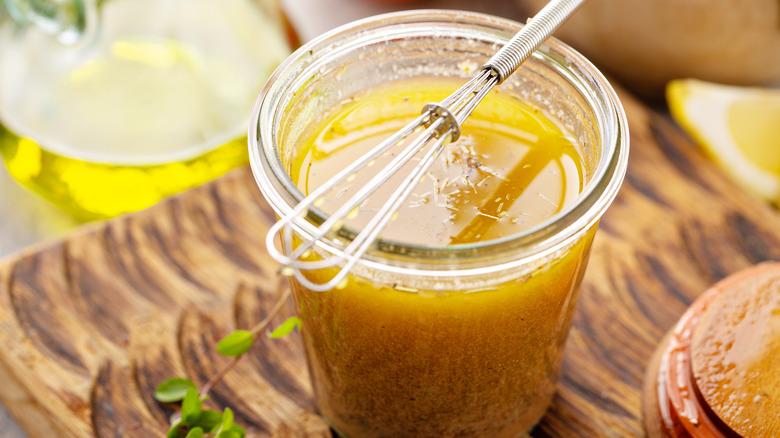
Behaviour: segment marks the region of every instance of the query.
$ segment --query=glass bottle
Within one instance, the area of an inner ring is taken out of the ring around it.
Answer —
[[[245,130],[252,103],[274,68],[290,53],[297,41],[276,0],[6,0],[0,10],[0,150],[11,175],[19,182],[82,219],[100,219],[148,207],[164,197],[209,180],[247,162]]]

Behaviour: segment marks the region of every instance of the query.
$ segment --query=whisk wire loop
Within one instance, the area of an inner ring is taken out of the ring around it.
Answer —
[[[276,237],[282,230],[295,223],[300,225],[313,206],[337,185],[342,183],[372,161],[380,156],[399,142],[410,135],[423,124],[428,117],[427,113],[423,114],[390,137],[344,168],[326,183],[316,189],[295,206],[293,211],[283,217],[270,228],[266,240],[266,245],[272,258],[284,265],[288,266],[301,262],[296,260],[316,242],[323,238],[349,210],[338,216],[334,213],[318,228],[322,230],[329,226],[329,228],[312,236],[309,240],[302,243],[297,249],[295,253],[286,252],[289,256],[282,252],[278,251],[275,242]],[[311,265],[312,270],[326,266]]]

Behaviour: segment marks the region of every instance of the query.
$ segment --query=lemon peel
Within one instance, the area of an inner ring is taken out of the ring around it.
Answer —
[[[677,122],[727,174],[743,186],[764,199],[780,205],[780,89],[732,86],[723,85],[692,79],[673,80],[667,85],[666,92],[670,113]]]

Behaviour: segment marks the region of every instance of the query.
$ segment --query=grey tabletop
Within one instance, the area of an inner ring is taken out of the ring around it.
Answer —
[[[515,19],[520,19],[519,0],[504,0],[496,2],[487,2],[476,0],[426,0],[414,1],[370,0],[282,0],[283,6],[303,41],[307,40],[331,28],[362,17],[403,9],[437,8],[444,9],[459,9],[480,11]],[[63,236],[80,225],[80,222],[36,195],[20,187],[9,175],[5,167],[0,165],[0,259],[4,258],[28,247]],[[19,426],[3,405],[0,405],[0,438],[24,438],[28,436]],[[26,403],[21,400],[17,403]]]

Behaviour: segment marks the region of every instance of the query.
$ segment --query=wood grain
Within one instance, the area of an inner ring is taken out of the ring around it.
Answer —
[[[215,353],[215,342],[234,329],[251,327],[266,314],[283,287],[263,246],[264,235],[274,217],[256,188],[249,171],[245,167],[142,212],[87,227],[74,234],[2,261],[0,272],[0,398],[31,436],[94,437],[162,437],[172,409],[153,400],[152,393],[157,384],[169,376],[186,374],[201,385],[228,360]],[[766,260],[780,260],[780,215],[736,186],[701,155],[664,115],[651,110],[626,93],[621,93],[630,121],[632,148],[627,180],[619,196],[600,224],[567,347],[557,397],[533,436],[641,437],[641,387],[646,365],[660,339],[693,300],[712,283],[741,268]],[[253,437],[331,436],[328,428],[316,414],[301,348],[294,336],[280,340],[264,340],[214,389],[209,405],[230,406]]]

